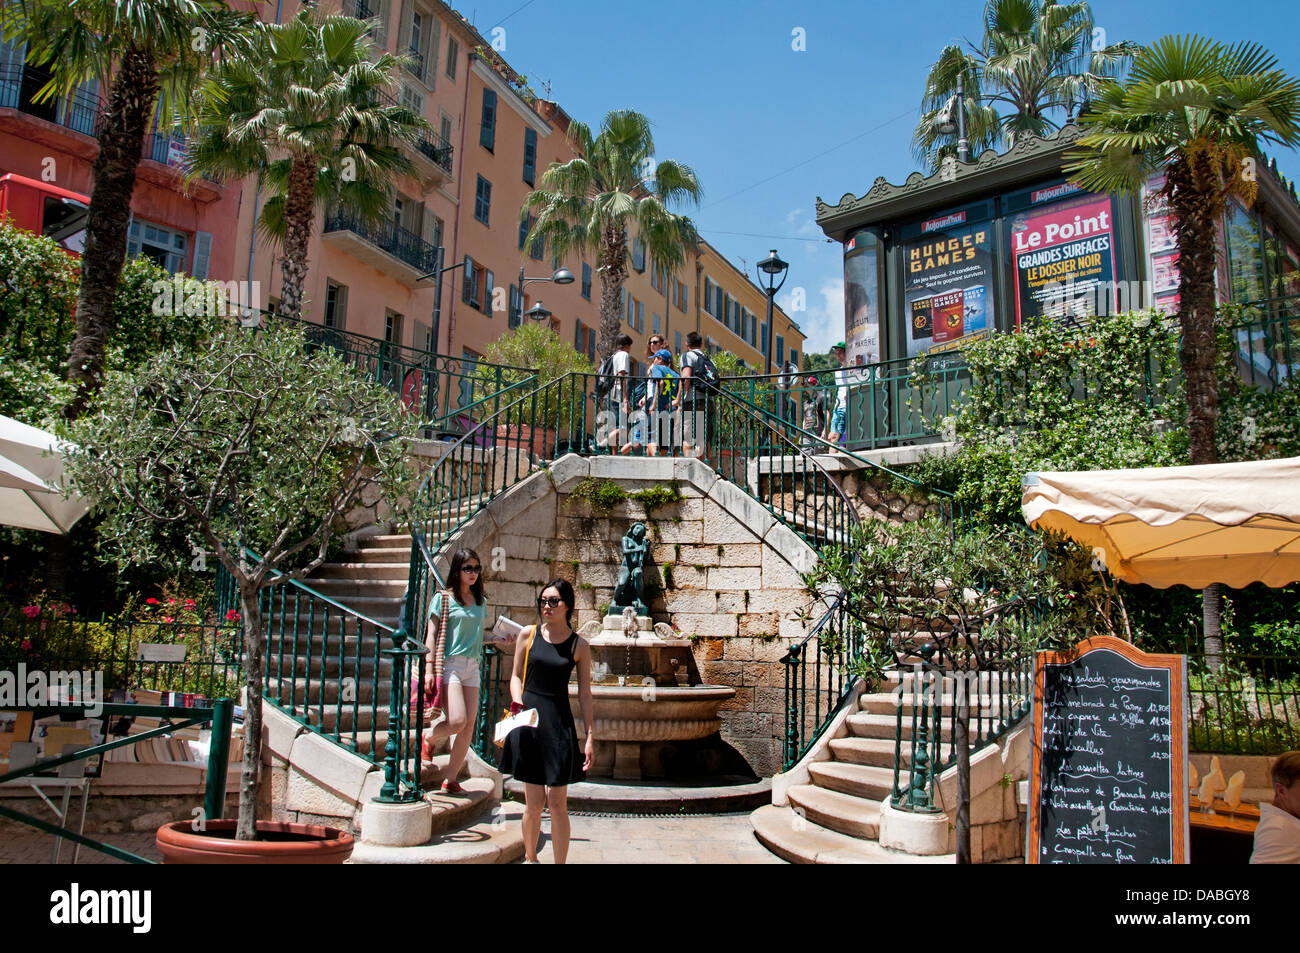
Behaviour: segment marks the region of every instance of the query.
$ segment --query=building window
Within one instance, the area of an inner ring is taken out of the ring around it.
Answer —
[[[644,303],[640,301],[636,301],[636,328],[639,333],[644,332],[645,325],[644,322]]]
[[[522,323],[523,303],[523,295],[521,289],[515,285],[511,283],[509,290],[508,327],[512,329],[517,327]]]
[[[678,280],[677,285],[678,294],[677,297],[677,308],[684,313],[687,311],[687,303],[688,293],[686,284]]]
[[[345,326],[347,294],[347,287],[332,281],[327,281],[327,288],[323,321],[326,327],[343,330]]]
[[[545,244],[544,236],[538,235],[531,244],[529,250],[530,257],[539,261],[544,258]]]
[[[582,265],[581,288],[582,297],[590,301],[592,293],[592,270],[590,265],[584,262]]]
[[[529,127],[525,132],[525,137],[522,180],[530,186],[534,186],[535,175],[537,144],[537,132]]]
[[[497,107],[497,94],[494,90],[484,89],[483,94],[480,134],[480,144],[490,152],[494,151],[495,135],[495,123]]]
[[[480,355],[468,349],[463,349],[463,353],[461,369],[463,375],[460,382],[460,406],[465,407],[474,402],[475,372]]]
[[[474,308],[481,308],[482,299],[481,294],[482,287],[480,283],[483,271],[469,255],[464,258],[463,276],[462,301]]]
[[[675,353],[680,355],[682,352],[682,336],[680,331],[674,332],[675,346]]]
[[[715,295],[716,285],[709,277],[705,276],[704,280],[703,307],[704,311],[709,314],[720,320],[721,316],[717,309],[715,302]]]
[[[661,330],[661,317],[656,313],[652,313],[652,329],[654,334],[659,334]]]
[[[644,272],[646,265],[646,248],[640,237],[634,237],[632,259],[633,268],[639,272]]]
[[[440,118],[440,135],[444,145],[450,145],[452,136],[453,123],[451,118],[443,114]]]
[[[483,274],[483,279],[484,295],[481,309],[485,315],[491,316],[493,308],[494,288],[494,277],[493,272],[489,269],[484,269]]]
[[[760,347],[762,353],[767,355],[768,351],[769,325],[765,322],[762,326],[762,331]]]
[[[479,174],[477,180],[475,202],[475,218],[485,225],[489,225],[491,190],[491,183]]]
[[[789,354],[789,359],[798,369],[799,365],[799,355],[797,350],[791,347]]]
[[[785,362],[785,345],[783,336],[777,335],[775,339],[775,355],[778,366],[784,366]]]
[[[447,51],[446,75],[450,80],[454,82],[456,78],[456,65],[459,54],[459,43],[455,38],[449,36]]]
[[[388,344],[401,345],[402,341],[402,324],[403,316],[386,308],[385,315],[385,326],[384,339]]]
[[[404,83],[402,89],[401,104],[418,115],[422,116],[424,107],[424,98]]]
[[[527,235],[531,229],[532,219],[531,214],[521,220],[519,229],[518,242],[518,250],[523,251],[527,242]]]
[[[137,219],[133,219],[128,230],[127,256],[131,258],[139,256],[144,256],[171,273],[184,271],[187,246],[187,238],[184,233]]]

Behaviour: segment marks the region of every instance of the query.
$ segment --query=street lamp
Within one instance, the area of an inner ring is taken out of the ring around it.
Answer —
[[[566,285],[572,283],[575,279],[573,274],[569,270],[562,268],[555,270],[551,276],[525,277],[524,268],[520,267],[518,281],[521,304],[523,299],[523,289],[527,283],[539,281]],[[535,305],[523,314],[539,322],[550,320],[552,313],[543,307],[540,300]]]
[[[533,307],[524,312],[524,316],[529,318],[538,322],[548,321],[552,316],[552,312],[545,308],[540,300]]]
[[[767,276],[767,283],[764,290],[768,297],[767,312],[767,338],[764,350],[765,374],[771,374],[771,353],[774,334],[774,301],[775,295],[783,285],[789,265],[779,257],[776,250],[772,249],[769,256],[757,264],[758,270]],[[776,282],[779,275],[780,281]]]
[[[958,134],[957,159],[963,163],[969,163],[970,144],[966,136],[965,123],[965,104],[964,73],[959,73],[957,91],[956,95],[949,100],[939,117],[936,126],[936,131],[943,135]]]

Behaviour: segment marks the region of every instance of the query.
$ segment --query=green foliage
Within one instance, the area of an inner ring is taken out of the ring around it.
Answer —
[[[364,487],[376,486],[387,500],[402,499],[411,476],[398,435],[408,423],[397,399],[385,388],[367,383],[329,349],[310,350],[300,330],[277,328],[258,333],[224,325],[202,347],[190,350],[177,347],[155,356],[134,373],[112,372],[90,413],[69,425],[66,435],[80,447],[69,459],[69,470],[78,485],[96,487],[107,549],[122,566],[165,558],[166,533],[176,527],[216,554],[246,594],[269,582],[270,569],[287,569],[295,576],[304,574],[324,559],[338,519]],[[265,560],[245,573],[232,546],[240,539]]]
[[[68,359],[75,330],[74,314],[80,279],[79,263],[50,239],[0,223],[0,413],[37,426],[51,426],[73,393],[66,379]],[[145,257],[128,261],[122,269],[113,306],[113,325],[107,344],[106,362],[109,369],[124,370],[173,345],[192,347],[210,333],[217,308],[216,285],[183,277],[178,285],[174,277]],[[171,308],[174,296],[186,307]]]
[[[807,373],[836,370],[840,366],[834,359],[829,352],[825,353],[804,353],[803,358],[803,371]]]
[[[1097,317],[1086,329],[1070,329],[1050,320],[1031,323],[1016,334],[993,335],[972,345],[963,352],[973,380],[960,405],[954,426],[960,445],[952,456],[927,458],[910,473],[922,483],[952,491],[959,502],[975,507],[992,522],[1022,525],[1020,506],[1022,476],[1038,470],[1073,470],[1172,465],[1186,461],[1185,430],[1167,422],[1185,419],[1178,379],[1177,336],[1152,312]],[[913,385],[929,383],[925,360],[914,361]]]
[[[544,385],[568,374],[592,374],[594,369],[589,359],[562,339],[551,328],[529,320],[485,347],[484,360],[473,372],[475,400],[483,400],[505,388],[536,375],[538,385]],[[554,385],[541,392],[535,400],[524,400],[518,407],[508,410],[501,419],[512,424],[530,423],[568,430],[569,422],[580,423],[586,410],[585,395],[582,380],[576,380],[571,387],[566,384]],[[480,419],[505,408],[528,392],[525,388],[518,388],[498,400],[489,401],[474,412]]]
[[[628,495],[621,485],[614,480],[598,479],[588,477],[576,484],[570,492],[570,498],[584,501],[593,513],[607,515],[613,508],[627,500]]]
[[[1107,78],[1116,74],[1140,47],[1127,41],[1107,46],[1095,45],[1093,16],[1088,2],[1058,3],[1053,0],[987,0],[983,14],[984,31],[980,44],[945,46],[927,76],[921,115],[913,134],[913,155],[933,171],[938,169],[944,157],[957,155],[956,116],[951,131],[942,127],[949,101],[957,94],[959,76],[964,78],[965,99],[961,104],[973,158],[1004,141],[1009,144],[1025,134],[1043,136],[1058,128],[1058,120],[1067,119]]]
[[[673,481],[666,484],[660,484],[627,494],[628,498],[636,501],[641,504],[648,516],[659,508],[677,503],[685,499],[677,482]]]

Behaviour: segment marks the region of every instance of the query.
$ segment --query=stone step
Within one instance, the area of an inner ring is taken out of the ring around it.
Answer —
[[[797,785],[790,788],[787,794],[791,807],[809,821],[846,835],[867,840],[874,840],[878,837],[879,805],[872,801],[813,785]]]
[[[319,704],[323,691],[325,708],[338,707],[341,690],[339,679],[328,679],[323,682],[319,679],[280,678],[273,675],[266,680],[266,697],[272,699],[284,697],[286,705],[291,698],[294,704],[301,705],[306,697],[313,704]],[[357,678],[353,686],[358,706],[372,706],[372,698],[378,695],[380,706],[387,708],[392,682],[382,678],[378,684],[368,678]],[[352,705],[352,701],[346,701],[341,704],[347,708]],[[274,674],[275,668],[269,668]]]
[[[955,859],[953,855],[929,856],[910,855],[885,849],[873,840],[863,840],[826,828],[796,813],[792,808],[766,804],[754,811],[750,817],[757,839],[779,857],[791,863],[802,864],[952,864]]]
[[[377,665],[372,657],[363,656],[359,663],[355,658],[345,656],[341,665],[337,656],[326,656],[323,661],[319,656],[308,657],[304,656],[291,657],[287,651],[282,659],[278,653],[273,657],[267,656],[265,669],[268,675],[278,678],[300,678],[309,677],[315,680],[336,681],[345,677],[352,677],[358,683],[374,680],[377,671],[379,680],[385,681],[391,678],[392,658],[382,655]]]
[[[378,546],[347,551],[343,554],[348,562],[368,564],[372,563],[409,565],[410,549],[409,544],[405,546]]]
[[[405,848],[379,847],[359,839],[348,862],[360,864],[502,864],[518,862],[524,855],[522,824],[523,805],[515,802],[492,803],[473,823],[434,835],[427,844]]]
[[[860,711],[876,714],[895,714],[900,707],[908,714],[909,722],[911,711],[921,705],[931,706],[934,700],[914,698],[911,692],[905,690],[901,695],[893,692],[886,692],[863,694],[859,700]],[[977,714],[992,715],[999,714],[1000,698],[985,695],[979,699],[970,701],[970,716],[973,721]],[[946,694],[936,699],[945,715],[950,712],[957,700],[956,696]],[[1010,698],[1004,705],[1010,709]]]
[[[891,743],[895,735],[897,719],[894,713],[884,714],[865,712],[860,712],[848,716],[846,722],[851,734],[856,737],[889,739]],[[912,724],[910,716],[903,720],[901,735],[905,739],[910,739],[912,735]],[[950,722],[945,721],[941,728],[941,736],[946,740],[951,738]],[[929,737],[934,738],[934,725],[928,725]]]
[[[358,658],[373,658],[392,646],[393,640],[388,633],[369,627],[369,631],[363,630],[362,635],[346,634],[341,636],[335,631],[322,634],[319,623],[309,629],[306,620],[300,620],[297,632],[292,620],[286,618],[283,632],[275,631],[267,633],[265,659],[278,658],[282,652],[285,658],[293,656],[329,657],[338,658],[341,654],[345,659]]]
[[[412,538],[408,532],[404,534],[372,535],[358,541],[358,550],[401,548],[409,553]]]
[[[341,603],[357,611],[363,611],[353,605],[353,596],[399,600],[406,594],[408,582],[405,573],[398,579],[312,577],[306,584],[323,596]]]
[[[893,766],[867,765],[844,761],[828,761],[809,764],[810,778],[815,786],[853,796],[877,805],[892,794],[893,776]],[[906,784],[911,774],[904,770],[900,775],[900,785]]]
[[[396,580],[406,584],[409,574],[409,562],[401,561],[383,561],[374,560],[351,562],[328,563],[318,567],[306,583],[316,588],[313,582],[328,579],[380,580],[385,581]]]

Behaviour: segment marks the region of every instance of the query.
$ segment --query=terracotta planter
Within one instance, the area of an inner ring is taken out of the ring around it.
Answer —
[[[193,831],[191,820],[181,820],[159,827],[156,842],[166,864],[341,864],[350,857],[355,842],[351,834],[331,827],[285,822],[258,821],[256,825],[259,839],[254,841],[235,840],[236,820],[208,820],[205,831]]]
[[[495,445],[498,447],[528,451],[543,456],[550,456],[555,448],[557,434],[554,429],[511,424],[497,425],[495,432]]]

